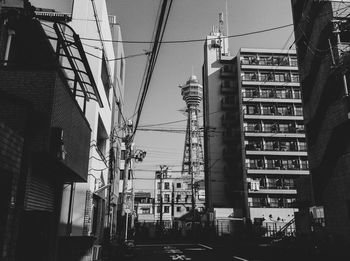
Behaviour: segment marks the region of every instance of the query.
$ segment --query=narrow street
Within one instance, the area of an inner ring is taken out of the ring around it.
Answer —
[[[204,260],[212,260],[216,259],[223,260],[232,260],[232,256],[230,255],[229,251],[224,251],[219,253],[217,250],[210,246],[204,244],[178,243],[169,244],[165,243],[166,244],[141,244],[136,246],[135,251],[135,256],[132,260],[152,260],[157,261],[164,260]]]

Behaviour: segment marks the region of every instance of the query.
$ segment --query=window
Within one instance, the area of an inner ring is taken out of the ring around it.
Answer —
[[[301,97],[301,91],[299,90],[294,90],[294,98],[296,99],[300,99]]]
[[[295,115],[298,116],[302,116],[303,115],[303,111],[301,106],[295,106]]]
[[[277,82],[283,82],[288,79],[285,79],[285,74],[276,73],[274,76],[274,80]]]
[[[170,187],[170,183],[169,182],[165,182],[164,185],[164,189],[169,189]]]
[[[297,74],[291,74],[291,82],[299,82],[299,75]]]
[[[123,180],[124,179],[125,171],[124,170],[120,170],[120,180]]]
[[[298,67],[297,58],[296,57],[290,57],[290,66],[296,67],[297,65]]]
[[[186,207],[186,211],[189,212],[190,211],[190,207]]]
[[[158,202],[161,201],[161,194],[157,194],[157,200]]]
[[[169,213],[170,211],[170,207],[168,206],[164,206],[164,213]]]
[[[176,188],[181,188],[181,183],[177,183],[176,186]]]
[[[150,208],[142,208],[141,211],[142,214],[150,214]]]
[[[105,59],[105,55],[103,55],[102,62],[101,74],[101,78],[104,88],[107,99],[108,101],[109,99],[109,92],[111,85],[110,81],[109,76],[107,65],[107,63]]]
[[[169,201],[170,203],[170,195],[168,194],[164,194],[164,202],[168,203]]]
[[[157,189],[161,189],[161,182],[157,182]]]
[[[121,160],[125,160],[125,152],[127,151],[123,150],[121,152]]]
[[[96,145],[98,152],[102,158],[103,157],[104,157],[106,153],[106,144],[108,137],[106,130],[100,117],[99,115],[98,120],[97,134],[96,141]]]
[[[247,105],[246,108],[246,114],[250,115],[254,114],[258,114],[258,109],[256,105]]]
[[[181,207],[176,207],[176,211],[179,212],[181,212]]]
[[[307,146],[305,141],[299,141],[299,150],[302,151],[306,151],[307,150]]]
[[[157,213],[161,213],[161,207],[159,206],[157,206]]]

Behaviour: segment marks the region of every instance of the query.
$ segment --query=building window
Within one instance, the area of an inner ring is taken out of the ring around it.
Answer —
[[[181,212],[181,207],[176,207],[176,211],[179,212]]]
[[[161,207],[159,206],[157,206],[157,213],[161,213]]]
[[[127,151],[123,150],[121,152],[121,160],[125,160],[125,152]]]
[[[124,170],[120,170],[120,180],[123,180],[124,179],[125,171]]]
[[[299,90],[294,90],[294,98],[297,99],[301,99],[301,91]]]
[[[167,202],[165,203],[170,202],[170,195],[168,194],[164,194],[164,202]]]
[[[186,207],[186,211],[189,212],[190,211],[190,207]]]
[[[164,189],[169,189],[170,187],[170,186],[169,182],[165,182],[164,185]]]
[[[157,194],[157,201],[160,202],[162,198],[161,195],[162,194]]]
[[[142,208],[141,211],[142,214],[150,214],[150,208]]]
[[[101,74],[101,78],[104,88],[107,99],[108,101],[109,99],[109,92],[111,85],[110,81],[109,76],[107,65],[107,63],[105,59],[105,55],[103,55],[102,62]]]
[[[181,188],[181,183],[177,183],[176,186],[176,188]]]
[[[170,207],[168,206],[164,206],[164,213],[169,213],[170,211]]]
[[[99,115],[98,120],[98,124],[96,142],[96,146],[98,150],[99,153],[103,155],[100,156],[104,157],[106,153],[106,147],[108,136],[106,130],[100,117]]]
[[[157,189],[159,189],[160,191],[161,187],[161,182],[157,182]]]

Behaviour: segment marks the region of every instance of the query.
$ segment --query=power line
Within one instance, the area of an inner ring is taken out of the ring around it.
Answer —
[[[198,39],[179,40],[159,41],[161,42],[151,41],[139,41],[119,40],[104,40],[102,41],[111,42],[117,42],[135,44],[156,43],[169,44],[186,43],[197,42],[201,42],[206,40],[206,38],[200,38]],[[288,24],[280,26],[259,30],[245,33],[243,33],[227,36],[220,36],[220,39],[227,38],[234,38],[246,36],[263,33],[276,30],[282,29],[294,25],[292,24]],[[100,41],[99,39],[89,38],[80,38],[82,39],[92,41]]]

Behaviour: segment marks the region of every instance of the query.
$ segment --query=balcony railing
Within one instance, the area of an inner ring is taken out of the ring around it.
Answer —
[[[274,170],[278,169],[285,170],[308,170],[309,168],[308,164],[304,163],[299,163],[287,165],[281,164],[278,167],[278,165],[262,163],[263,164],[253,163],[247,163],[246,166],[247,169],[257,169]]]
[[[248,203],[249,207],[258,208],[293,208],[295,204],[293,202],[291,203],[275,203],[277,202],[265,203],[254,202],[250,202]]]
[[[244,98],[248,98],[252,99],[254,98],[273,99],[301,99],[301,95],[299,92],[295,92],[294,94],[291,92],[285,92],[281,93],[277,92],[261,92],[255,91],[257,92],[242,92],[243,99]]]

